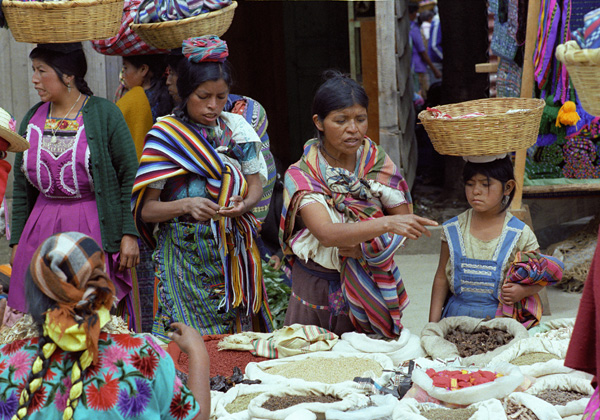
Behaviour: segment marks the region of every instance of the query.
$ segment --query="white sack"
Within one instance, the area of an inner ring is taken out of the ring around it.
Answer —
[[[594,390],[589,381],[583,378],[561,373],[560,375],[551,375],[541,378],[533,385],[525,391],[527,394],[536,395],[540,392],[546,389],[552,389],[574,391],[582,393],[591,396]],[[574,415],[582,414],[590,399],[589,397],[567,403],[566,405],[555,405],[557,412],[563,417]]]
[[[561,420],[561,417],[554,406],[545,401],[538,398],[533,395],[521,392],[514,392],[507,397],[507,399],[524,406],[533,411],[539,420]]]

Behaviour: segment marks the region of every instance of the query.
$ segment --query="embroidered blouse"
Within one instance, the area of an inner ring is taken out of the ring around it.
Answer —
[[[110,334],[101,332],[99,344],[100,355],[98,364],[90,366],[84,375],[82,395],[74,412],[74,418],[92,418],[96,420],[131,419],[162,419],[175,420],[194,419],[200,408],[191,392],[176,376],[173,361],[150,335]],[[0,418],[9,420],[17,411],[20,392],[27,379],[38,350],[38,337],[16,341],[0,346]],[[39,390],[33,394],[28,413],[30,420],[62,419],[71,385],[70,373],[75,360],[72,353],[67,353],[58,349],[51,357],[49,367]]]

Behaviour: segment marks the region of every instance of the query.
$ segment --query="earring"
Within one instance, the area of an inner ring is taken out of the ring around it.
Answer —
[[[70,82],[67,86],[69,94],[70,92],[71,94],[71,87]]]
[[[503,207],[506,206],[509,200],[509,196],[507,195],[505,195],[502,200],[502,205]]]

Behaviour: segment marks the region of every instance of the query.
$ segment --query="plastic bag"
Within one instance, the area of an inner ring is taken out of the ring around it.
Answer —
[[[328,409],[325,413],[325,420],[392,420],[392,416],[394,409],[399,403],[398,399],[391,395],[375,395],[370,397],[370,403],[374,405],[354,411],[342,411],[334,409]]]
[[[353,411],[367,406],[370,399],[366,396],[348,388],[338,388],[323,384],[312,383],[314,384],[303,386],[288,386],[282,387],[278,390],[264,393],[251,401],[248,408],[248,413],[251,419],[284,419],[301,409],[305,409],[313,413],[322,418],[326,410]],[[298,404],[284,409],[272,411],[262,407],[263,404],[272,397],[287,395],[298,395],[302,396],[321,395],[329,395],[339,398],[341,401],[326,403],[311,402]]]
[[[492,360],[495,356],[506,350],[509,346],[513,345],[521,339],[529,337],[527,329],[516,320],[509,318],[496,318],[488,321],[464,316],[445,318],[437,323],[428,323],[424,328],[421,334],[421,343],[426,353],[434,359],[439,358],[446,359],[459,357],[459,353],[456,346],[444,338],[450,331],[457,329],[467,332],[479,331],[482,327],[501,329],[510,333],[515,337],[509,343],[486,353],[463,358],[461,359],[466,366],[472,364],[480,366],[485,364]]]
[[[417,335],[413,334],[407,329],[403,329],[400,336],[397,340],[384,340],[380,338],[372,338],[367,335],[362,333],[352,332],[342,334],[341,338],[331,351],[339,351],[347,353],[359,352],[364,353],[382,353],[388,356],[396,366],[407,360],[418,358],[426,355],[421,346],[420,339]]]
[[[576,376],[565,374],[547,376],[539,379],[535,384],[525,391],[526,393],[534,396],[544,390],[549,389],[575,391],[591,396],[594,391],[589,380]],[[553,405],[561,417],[582,414],[590,399],[589,397],[569,402],[565,405]]]
[[[423,369],[414,369],[412,376],[413,382],[425,391],[432,397],[441,401],[464,406],[490,399],[502,399],[512,392],[523,382],[524,378],[518,367],[509,364],[504,362],[499,362],[476,369],[487,370],[505,375],[498,378],[492,382],[452,391],[433,386],[433,381]],[[446,367],[446,370],[461,370],[458,368]]]
[[[569,343],[559,340],[553,340],[537,337],[531,337],[521,340],[498,355],[493,358],[491,362],[506,362],[510,363],[520,356],[535,352],[551,354],[559,358],[549,360],[545,362],[540,362],[529,365],[519,365],[521,372],[525,375],[533,377],[540,377],[552,374],[570,373],[574,370],[563,365]]]
[[[539,420],[561,420],[561,417],[554,406],[553,406],[547,402],[527,393],[519,392],[514,392],[507,397],[507,400],[511,400],[516,403],[524,406],[533,411]]]
[[[270,367],[277,366],[282,364],[293,363],[311,358],[329,358],[338,360],[345,357],[350,358],[361,358],[372,360],[380,364],[384,371],[378,378],[374,378],[379,385],[383,385],[387,384],[393,374],[394,366],[390,358],[382,354],[367,354],[355,353],[345,354],[337,352],[317,352],[294,356],[281,359],[277,359],[269,360],[258,363],[251,362],[246,367],[246,375],[248,379],[255,380],[261,380],[263,384],[280,383],[286,383],[291,385],[302,386],[317,384],[321,382],[311,381],[307,381],[299,378],[289,379],[283,376],[270,374],[264,370]],[[361,386],[351,380],[350,380],[331,385],[335,387],[348,387],[360,390]]]

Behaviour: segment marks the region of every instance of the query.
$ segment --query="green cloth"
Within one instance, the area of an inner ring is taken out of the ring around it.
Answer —
[[[124,234],[139,236],[136,230],[131,209],[131,193],[138,166],[135,147],[127,125],[119,108],[108,100],[99,97],[91,96],[82,110],[84,125],[90,152],[90,169],[94,185],[103,246],[104,250],[111,253],[119,252],[121,239]],[[23,157],[23,152],[16,154],[14,166],[13,205],[12,227],[10,245],[18,244],[22,231],[40,192],[27,181],[21,169]],[[28,111],[20,125],[19,134],[25,136],[30,119],[42,104],[41,101]]]

